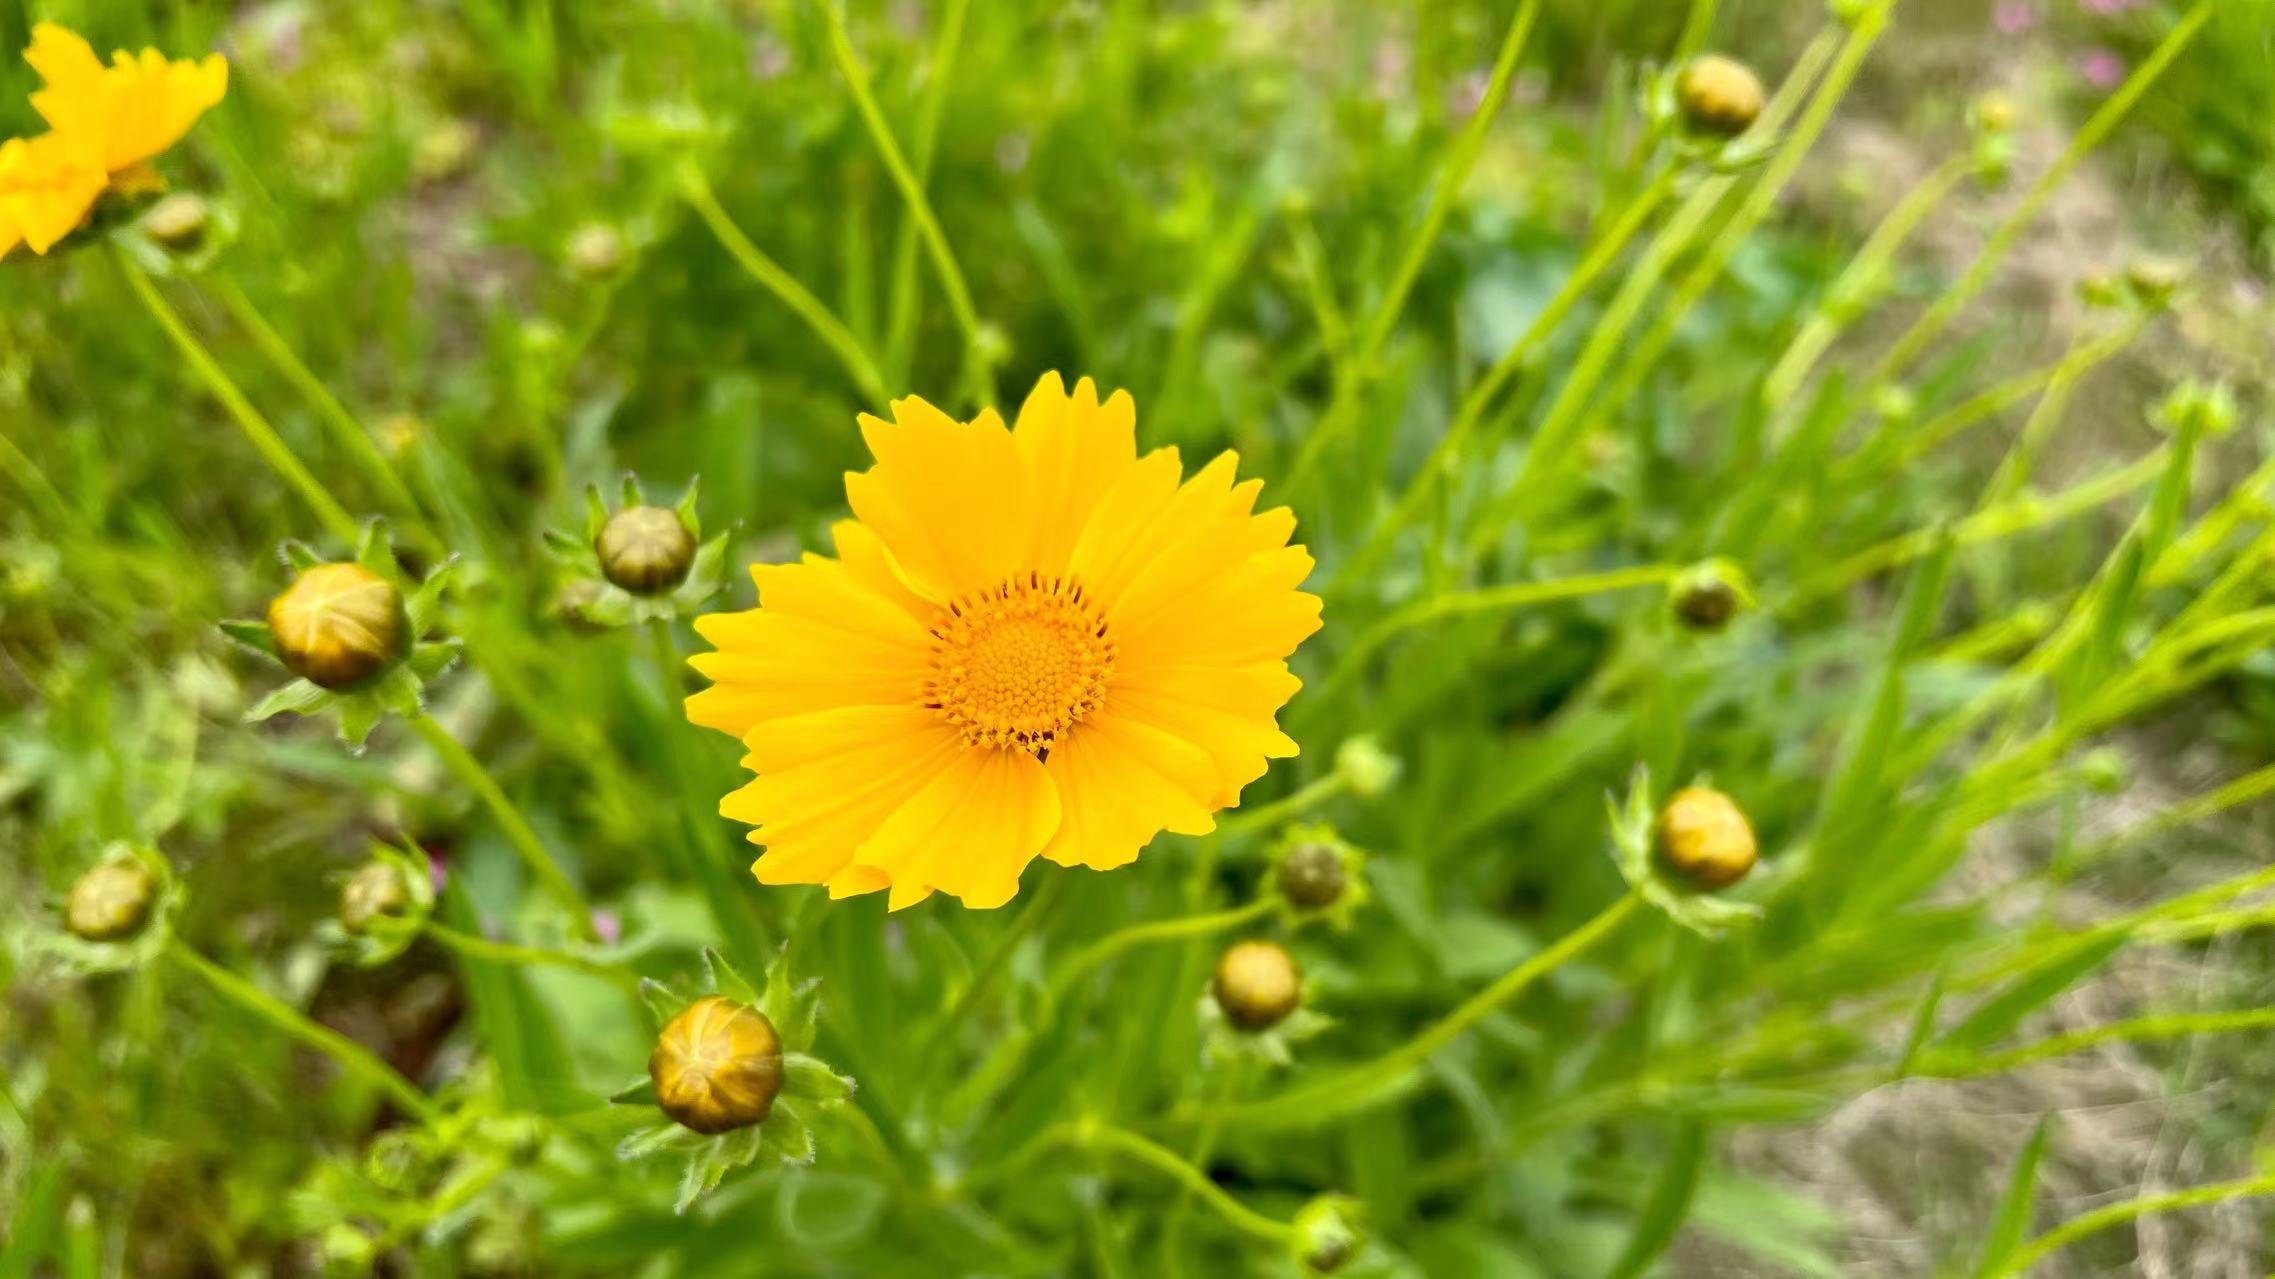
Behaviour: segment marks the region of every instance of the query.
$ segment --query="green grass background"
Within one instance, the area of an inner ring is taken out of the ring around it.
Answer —
[[[462,560],[442,621],[467,660],[430,689],[433,711],[495,774],[586,894],[623,922],[602,963],[687,984],[711,944],[755,974],[791,936],[795,976],[823,980],[822,1054],[861,1082],[858,1116],[825,1119],[812,1168],[748,1169],[682,1217],[668,1160],[619,1164],[611,1148],[638,1120],[600,1099],[645,1066],[650,1026],[612,981],[434,946],[359,968],[317,933],[372,838],[415,840],[449,867],[453,923],[538,947],[577,947],[475,799],[398,723],[353,754],[320,722],[240,722],[278,677],[220,635],[286,583],[280,541],[350,550],[271,470],[160,330],[102,240],[0,266],[0,1231],[0,1275],[1291,1275],[1296,1263],[1142,1160],[1036,1138],[1087,1120],[1146,1137],[1273,1221],[1328,1193],[1358,1201],[1369,1247],[1349,1273],[1449,1276],[1992,1274],[2025,1237],[2127,1196],[2253,1177],[2267,1119],[2268,952],[2250,896],[2269,844],[2247,803],[2273,786],[2262,243],[2274,143],[2266,4],[2227,3],[2073,172],[2056,162],[2113,98],[2075,69],[2096,48],[2138,68],[2191,7],[2038,5],[2030,31],[1999,36],[1985,4],[1774,4],[1546,3],[1465,181],[1443,188],[1518,4],[853,3],[846,40],[969,288],[962,316],[859,109],[821,8],[804,0],[0,5],[0,46],[51,17],[112,45],[229,53],[231,93],[163,167],[235,223],[213,262],[157,283],[220,366],[347,512],[388,515],[409,568]],[[737,776],[733,744],[687,727],[645,636],[563,626],[541,530],[582,527],[584,487],[631,471],[672,499],[694,478],[736,565],[823,546],[872,396],[1013,404],[1045,370],[1132,390],[1146,444],[1237,450],[1318,555],[1327,624],[1296,661],[1308,685],[1282,718],[1305,750],[1252,788],[1221,839],[1165,838],[1110,876],[1039,868],[1004,912],[884,908],[750,884],[741,832],[712,811]],[[1390,1095],[1268,1124],[1241,1110],[1385,1053],[1621,896],[1604,807],[1643,764],[1662,789],[1705,773],[1744,804],[1763,840],[1762,923],[1707,941],[1650,910],[1432,1055]],[[166,964],[96,978],[62,971],[36,945],[74,877],[113,839],[156,845],[181,877],[180,940],[435,1090],[458,1122],[411,1134],[375,1092]],[[1051,974],[1102,935],[1253,901],[1292,797],[1367,853],[1372,900],[1345,929],[1271,920],[1144,945],[1057,992]],[[1746,57],[1774,87],[1796,65],[1855,77],[1847,93],[1807,98],[1752,162],[1716,166],[1652,134],[1652,70],[1687,38]],[[1288,937],[1332,1026],[1284,1068],[1204,1066],[1195,1012],[1217,944],[1242,933]],[[2034,1274],[2120,1273],[2144,1256],[2266,1258],[2265,1216],[2245,1200],[2094,1234]],[[1722,557],[1744,570],[1761,604],[1722,635],[1684,632],[1659,587],[1529,587]],[[2076,296],[2152,250],[2193,268],[2176,310]],[[850,361],[739,262],[707,202],[851,335]],[[1997,87],[2021,108],[2006,182],[1982,180],[1970,104]],[[1860,245],[1948,160],[1951,183],[1877,269],[1850,271]],[[1403,763],[1380,795],[1336,789],[1337,748],[1369,734]],[[1633,235],[1555,324],[1535,323],[1641,199]],[[594,224],[624,238],[620,270],[579,272],[569,245]],[[1812,321],[1835,339],[1803,379],[1771,380]],[[15,64],[0,79],[0,126],[34,128]],[[1868,1159],[1818,1160],[1890,1109]],[[377,483],[354,438],[374,441],[412,500]],[[510,1120],[538,1136],[519,1162],[487,1135]],[[1069,881],[1046,913],[1013,923],[1051,875]],[[2115,1103],[2149,1118],[2112,1136],[2093,1117]]]

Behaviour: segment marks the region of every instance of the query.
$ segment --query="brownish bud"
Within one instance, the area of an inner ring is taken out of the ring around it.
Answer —
[[[209,222],[209,209],[205,200],[195,193],[180,192],[161,197],[142,217],[142,227],[150,239],[166,247],[177,250],[194,248],[202,239]]]
[[[1282,858],[1277,869],[1278,886],[1282,894],[1290,903],[1303,910],[1321,910],[1332,906],[1343,897],[1347,884],[1347,876],[1342,857],[1331,845],[1313,842],[1297,845]]]
[[[1764,87],[1753,71],[1741,62],[1719,54],[1706,54],[1693,58],[1678,75],[1675,87],[1676,101],[1687,123],[1697,131],[1732,138],[1745,132],[1756,121],[1764,105]]]
[[[289,588],[270,603],[266,619],[282,662],[294,673],[328,690],[345,690],[367,681],[404,653],[407,628],[399,592],[391,581],[357,563],[322,564],[302,572]]]
[[[715,995],[696,1000],[669,1022],[660,1034],[648,1064],[657,1104],[677,1123],[701,1134],[718,1134],[764,1122],[782,1085],[783,1065],[779,1038],[772,1023],[755,1008]]]
[[[1729,796],[1707,787],[1688,787],[1673,793],[1660,813],[1655,826],[1655,853],[1663,868],[1697,888],[1710,891],[1733,885],[1751,871],[1759,856],[1755,836],[1744,814]]]
[[[684,581],[690,571],[697,549],[694,538],[675,511],[653,506],[635,506],[619,512],[607,521],[594,544],[604,575],[616,586],[637,595],[654,595],[670,591]]]
[[[1234,1025],[1251,1032],[1267,1030],[1292,1014],[1301,1003],[1301,975],[1292,957],[1282,946],[1270,941],[1252,940],[1238,942],[1223,952],[1215,968],[1212,991],[1219,1008]]]
[[[339,915],[342,926],[351,934],[361,935],[380,917],[401,917],[410,909],[411,895],[399,867],[388,862],[374,860],[357,869],[342,885]]]
[[[85,872],[72,886],[66,908],[66,926],[73,935],[87,942],[118,941],[138,933],[147,921],[156,886],[151,869],[132,857],[114,857]]]
[[[1701,574],[1679,581],[1672,595],[1672,606],[1677,619],[1688,629],[1705,632],[1718,632],[1725,628],[1741,609],[1744,600],[1735,586],[1725,578],[1714,574]]]

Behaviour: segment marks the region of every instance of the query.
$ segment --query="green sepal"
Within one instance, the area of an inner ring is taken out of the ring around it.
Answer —
[[[1631,888],[1681,926],[1710,939],[1720,937],[1733,926],[1758,920],[1764,912],[1759,904],[1734,900],[1672,880],[1660,867],[1653,853],[1655,811],[1648,769],[1640,764],[1632,775],[1626,800],[1607,795],[1608,818],[1615,862]]]
[[[675,1123],[667,1122],[635,1131],[619,1142],[615,1152],[620,1160],[635,1160],[668,1151],[689,1150],[709,1140],[702,1135]]]
[[[364,524],[354,554],[355,562],[375,574],[393,581],[398,578],[399,572],[393,556],[390,538],[384,518],[374,517]]]
[[[323,565],[326,561],[306,544],[297,540],[289,540],[281,544],[280,551],[288,567],[297,574]]]
[[[656,1098],[652,1076],[644,1074],[609,1095],[607,1099],[611,1105],[656,1105]]]
[[[337,695],[305,679],[297,678],[271,692],[246,712],[244,718],[247,723],[261,722],[282,713],[305,715],[315,714],[331,704]]]
[[[273,660],[282,661],[276,646],[273,633],[265,622],[256,620],[230,619],[217,624],[224,634],[235,643]]]
[[[815,1162],[818,1148],[812,1128],[800,1106],[778,1099],[766,1122],[752,1130],[760,1136],[758,1154],[790,1165],[809,1166]]]
[[[693,1002],[663,983],[649,978],[642,978],[638,988],[640,997],[652,1015],[659,1030]]]
[[[337,702],[339,734],[343,742],[354,751],[361,752],[382,715],[383,708],[373,694],[365,692],[339,698]]]
[[[464,642],[454,637],[445,640],[419,642],[415,645],[407,663],[409,671],[420,681],[431,681],[444,673],[460,659]]]
[[[757,1006],[760,1001],[759,991],[714,948],[705,947],[702,953],[708,979],[714,993],[745,1005]]]
[[[455,555],[444,560],[431,571],[422,583],[406,596],[405,613],[412,637],[423,636],[436,621],[443,595],[455,577],[460,563]]]
[[[586,499],[586,550],[591,550],[604,528],[609,518],[609,512],[599,486],[595,484],[588,484],[585,491]]]
[[[857,1082],[851,1077],[837,1074],[826,1062],[805,1053],[785,1052],[782,1058],[782,1095],[827,1105],[844,1102],[852,1097],[857,1090]]]
[[[676,514],[692,538],[700,542],[702,535],[700,515],[697,510],[700,476],[690,477],[687,488],[675,509]]]
[[[620,480],[619,490],[620,510],[626,510],[646,504],[644,494],[636,473],[627,471]]]
[[[765,990],[756,1002],[760,1010],[774,1026],[785,1052],[803,1052],[810,1049],[815,1039],[819,1005],[819,980],[815,978],[794,986],[790,980],[786,944],[768,971]]]
[[[589,540],[581,542],[571,535],[561,530],[548,528],[542,534],[542,540],[547,550],[561,559],[582,563],[591,555],[591,548]]]

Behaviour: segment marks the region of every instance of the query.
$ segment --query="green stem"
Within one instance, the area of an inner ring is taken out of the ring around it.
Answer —
[[[884,409],[890,400],[881,375],[858,340],[824,304],[746,236],[723,209],[702,170],[691,160],[682,160],[676,171],[681,194],[729,254],[753,279],[793,311],[836,356],[860,392],[873,408]]]
[[[1557,292],[1482,379],[1464,397],[1451,424],[1388,514],[1378,523],[1359,550],[1335,570],[1323,592],[1332,598],[1343,583],[1362,581],[1399,532],[1414,520],[1440,479],[1451,475],[1457,458],[1499,392],[1520,371],[1671,193],[1680,167],[1668,164],[1635,196],[1611,227],[1594,243]]]
[[[1207,1114],[1194,1138],[1189,1164],[1204,1171],[1215,1150],[1222,1130],[1221,1113],[1230,1103],[1249,1064],[1246,1059],[1237,1058],[1220,1066]],[[1181,1249],[1183,1227],[1192,1199],[1190,1194],[1181,1190],[1164,1213],[1158,1252],[1173,1279],[1179,1279],[1183,1272]]]
[[[1365,662],[1384,645],[1403,632],[1450,617],[1501,611],[1668,582],[1684,571],[1684,565],[1654,564],[1541,581],[1514,583],[1466,591],[1450,592],[1419,601],[1387,616],[1359,636],[1310,700],[1313,706],[1329,703],[1362,672]]]
[[[1167,1177],[1212,1208],[1228,1224],[1245,1233],[1276,1244],[1289,1245],[1299,1241],[1295,1226],[1266,1216],[1240,1203],[1208,1176],[1169,1149],[1135,1133],[1096,1121],[1087,1120],[1050,1129],[1035,1150],[1054,1145],[1068,1145],[1083,1150],[1111,1152],[1145,1165]]]
[[[947,96],[955,81],[955,72],[970,0],[948,0],[939,20],[928,75],[929,82],[919,110],[914,162],[918,178],[929,179]],[[918,286],[916,274],[917,223],[913,216],[904,219],[897,231],[892,252],[889,307],[887,319],[885,365],[897,382],[906,382],[916,330]]]
[[[575,885],[552,859],[525,817],[481,763],[438,722],[423,712],[406,717],[414,730],[442,760],[449,771],[481,799],[530,873],[571,915],[571,934],[582,941],[598,941],[591,917],[591,908]]]
[[[1478,159],[1492,127],[1509,96],[1524,47],[1541,8],[1541,0],[1523,0],[1509,22],[1481,102],[1448,153],[1421,223],[1417,226],[1354,353],[1354,364],[1364,372],[1389,336],[1419,274]]]
[[[166,301],[146,272],[122,251],[114,248],[112,255],[131,288],[176,347],[178,352],[221,404],[264,460],[302,496],[331,536],[343,545],[353,547],[362,534],[359,524],[301,462]]]
[[[261,351],[316,409],[319,417],[330,427],[336,443],[362,468],[367,481],[382,492],[399,513],[415,516],[421,511],[418,503],[365,427],[343,405],[267,321],[232,278],[219,276],[211,278],[211,287],[234,318]]]
[[[904,199],[939,276],[956,323],[966,343],[967,373],[977,408],[990,406],[995,398],[991,370],[979,320],[968,288],[920,181],[902,153],[870,89],[868,75],[850,41],[840,13],[830,0],[815,3],[825,21],[832,57],[855,102],[856,107],[888,173]]]
[[[275,1028],[334,1059],[344,1069],[387,1095],[403,1112],[430,1126],[443,1121],[443,1111],[427,1096],[377,1056],[340,1033],[318,1023],[182,943],[173,942],[161,954],[194,973],[224,997]]]
[[[1876,387],[1896,379],[1932,343],[1981,290],[2071,171],[2109,134],[2219,8],[2214,0],[2200,0],[2081,128],[2053,164],[2039,176],[2006,219],[1990,234],[1971,266],[1956,283],[1941,292],[1935,301],[1891,347],[1866,381]]]
[[[1924,1077],[1959,1079],[1999,1074],[2103,1044],[2145,1042],[2275,1027],[2275,1007],[2146,1017],[2095,1026],[2031,1042],[2005,1051],[1937,1064],[1932,1058],[1916,1072]]]
[[[1238,811],[1218,823],[1216,834],[1222,837],[1236,836],[1262,830],[1309,810],[1343,793],[1348,787],[1348,779],[1339,770],[1322,777],[1279,799],[1250,810]]]
[[[932,1079],[934,1065],[950,1040],[966,1024],[972,1010],[993,985],[1019,945],[1047,915],[1062,894],[1069,875],[1052,874],[1002,933],[941,1020],[937,1023],[917,1054],[918,1078]]]
[[[1258,1102],[1230,1107],[1220,1116],[1225,1123],[1254,1127],[1314,1126],[1364,1108],[1390,1095],[1409,1072],[1542,978],[1608,936],[1640,905],[1641,897],[1629,892],[1551,945],[1539,951],[1410,1040],[1378,1058]]]
[[[1083,976],[1127,951],[1144,944],[1213,934],[1242,926],[1269,915],[1277,904],[1273,898],[1263,897],[1245,905],[1231,909],[1146,922],[1125,927],[1074,953],[1061,964],[1049,983],[1054,1007]]]
[[[2032,1240],[1990,1272],[1988,1279],[2024,1274],[2039,1261],[2078,1240],[2108,1228],[2152,1214],[2246,1198],[2275,1194],[2275,1172],[2258,1176],[2198,1186],[2182,1190],[2138,1197],[2082,1214]]]
[[[573,953],[495,940],[461,931],[429,920],[423,930],[438,943],[465,956],[521,965],[558,967],[581,972],[627,989],[637,989],[638,976],[619,965]]]

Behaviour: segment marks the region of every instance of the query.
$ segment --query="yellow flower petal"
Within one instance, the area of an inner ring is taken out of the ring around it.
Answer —
[[[1134,406],[1125,393],[1103,399],[1087,380],[1069,392],[1054,374],[1029,394],[1011,431],[991,411],[962,424],[917,399],[896,402],[892,421],[861,420],[877,464],[846,479],[855,518],[834,528],[838,557],[754,570],[762,591],[758,609],[701,618],[698,630],[719,649],[693,661],[715,684],[688,701],[692,720],[741,735],[757,778],[721,803],[767,850],[753,868],[764,883],[824,883],[833,897],[885,890],[895,910],[940,891],[976,908],[1008,901],[1033,858],[1106,870],[1129,863],[1161,831],[1203,835],[1273,759],[1296,753],[1274,716],[1299,686],[1284,660],[1319,623],[1319,600],[1297,589],[1312,567],[1285,508],[1256,513],[1259,481],[1236,482],[1237,459],[1228,452],[1185,481],[1175,449],[1136,455]]]
[[[85,39],[53,23],[40,23],[24,56],[47,85],[29,96],[32,106],[56,131],[84,139],[95,149],[106,172],[118,173],[157,156],[179,141],[205,111],[217,104],[227,92],[227,64],[218,53],[199,61],[171,60],[154,48],[136,55],[117,51],[110,66],[101,65]]]
[[[104,188],[106,176],[93,150],[74,137],[49,132],[29,139],[12,139],[0,144],[0,256],[20,241],[40,255],[79,226]]]

